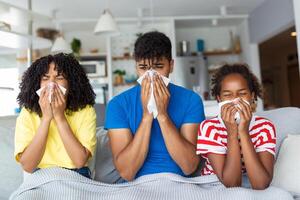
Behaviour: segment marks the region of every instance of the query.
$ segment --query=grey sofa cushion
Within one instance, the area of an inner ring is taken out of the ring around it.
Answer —
[[[102,104],[96,103],[94,106],[97,118],[96,119],[96,125],[97,127],[101,127],[104,126],[105,116],[105,111],[106,107],[105,104]]]
[[[97,147],[96,156],[95,171],[94,180],[99,181],[107,183],[118,183],[123,181],[118,172],[114,167],[112,155],[109,143],[107,132],[103,127],[102,127],[98,129],[97,134]]]
[[[268,111],[258,112],[257,115],[260,116],[264,117],[270,120],[274,123],[276,131],[277,140],[276,149],[276,157],[278,154],[279,150],[284,138],[289,134],[299,134],[300,132],[300,109],[296,107],[284,107],[286,108],[281,108]]]
[[[16,190],[23,180],[23,175],[22,170],[19,164],[17,164],[14,158],[14,132],[15,128],[16,116],[11,116],[7,117],[0,117],[0,173],[0,199],[7,199],[14,190]]]

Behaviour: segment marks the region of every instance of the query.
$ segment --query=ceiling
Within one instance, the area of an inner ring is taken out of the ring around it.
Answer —
[[[228,7],[228,14],[249,14],[254,9],[266,0],[261,0],[32,0],[32,7],[34,11],[51,16],[53,10],[58,10],[57,15],[57,19],[82,18],[98,18],[103,10],[107,6],[111,10],[115,17],[136,17],[138,8],[144,9],[144,15],[149,16],[151,4],[152,1],[153,9],[153,16],[177,16],[200,15],[215,15],[220,13],[220,6],[224,5]],[[12,4],[20,7],[27,8],[27,0],[1,0],[4,2]]]
[[[53,17],[53,11],[56,11],[56,18],[58,22],[67,21],[68,23],[61,24],[56,24],[52,21],[49,22],[41,21],[33,23],[33,31],[40,27],[56,28],[64,32],[80,30],[93,30],[97,19],[98,19],[103,11],[103,9],[108,7],[116,18],[137,17],[138,15],[138,9],[143,9],[143,16],[148,17],[150,16],[151,4],[154,17],[195,16],[216,15],[220,15],[220,6],[227,6],[227,14],[231,15],[248,15],[257,7],[261,5],[266,0],[32,0],[32,10],[37,13]],[[27,21],[20,15],[19,17],[15,17],[16,25],[12,26],[12,30],[21,33],[27,33],[28,29]],[[28,5],[28,0],[0,0],[3,2],[26,9]],[[230,19],[229,21],[225,19],[224,21],[219,21],[219,25],[225,24],[229,25],[238,23],[242,19]],[[185,26],[190,27],[195,23],[186,21],[178,25],[183,27]],[[202,20],[200,25],[211,24],[211,20]],[[9,19],[13,20],[11,16]]]

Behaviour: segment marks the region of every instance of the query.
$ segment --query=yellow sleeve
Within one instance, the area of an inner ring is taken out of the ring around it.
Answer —
[[[33,124],[31,115],[32,115],[27,109],[23,108],[22,109],[18,117],[16,122],[15,135],[15,148],[14,155],[17,162],[19,162],[20,157],[19,157],[21,153],[22,153],[32,140],[32,139],[34,136],[35,132]]]
[[[78,123],[79,127],[77,131],[77,138],[82,145],[91,152],[91,157],[94,156],[97,141],[96,138],[96,114],[95,110],[92,106],[88,106],[78,112],[78,116],[76,119],[76,123]]]

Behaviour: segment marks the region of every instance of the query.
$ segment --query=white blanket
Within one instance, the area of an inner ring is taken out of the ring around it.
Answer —
[[[225,188],[214,175],[191,178],[185,178],[178,175],[168,173],[164,173],[144,176],[137,179],[135,181],[121,184],[106,184],[88,179],[75,172],[69,170],[58,168],[45,169],[40,170],[29,176],[19,189],[12,194],[10,200],[44,199],[42,200],[53,199],[57,200],[80,199],[90,200],[99,199],[107,199],[111,200],[124,199],[148,200],[159,199],[165,199],[180,200],[184,199],[191,200],[239,200],[243,199],[248,200],[286,200],[293,199],[289,193],[281,189],[273,187],[260,191],[242,188]]]

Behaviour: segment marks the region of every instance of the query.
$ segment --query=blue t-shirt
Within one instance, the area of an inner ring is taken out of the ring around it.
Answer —
[[[134,136],[142,119],[143,111],[140,92],[141,88],[139,84],[115,97],[109,102],[106,112],[105,129],[114,129],[125,128],[129,129]],[[197,94],[192,91],[170,83],[168,87],[170,94],[170,98],[168,108],[168,113],[170,118],[178,130],[180,130],[181,126],[186,123],[200,123],[205,119],[203,105],[201,98]],[[159,124],[156,118],[155,120],[154,118],[151,130],[151,135],[148,153],[144,163],[138,172],[135,178],[139,177],[143,175],[163,172],[167,172],[184,175],[181,169],[171,157],[167,150]]]

